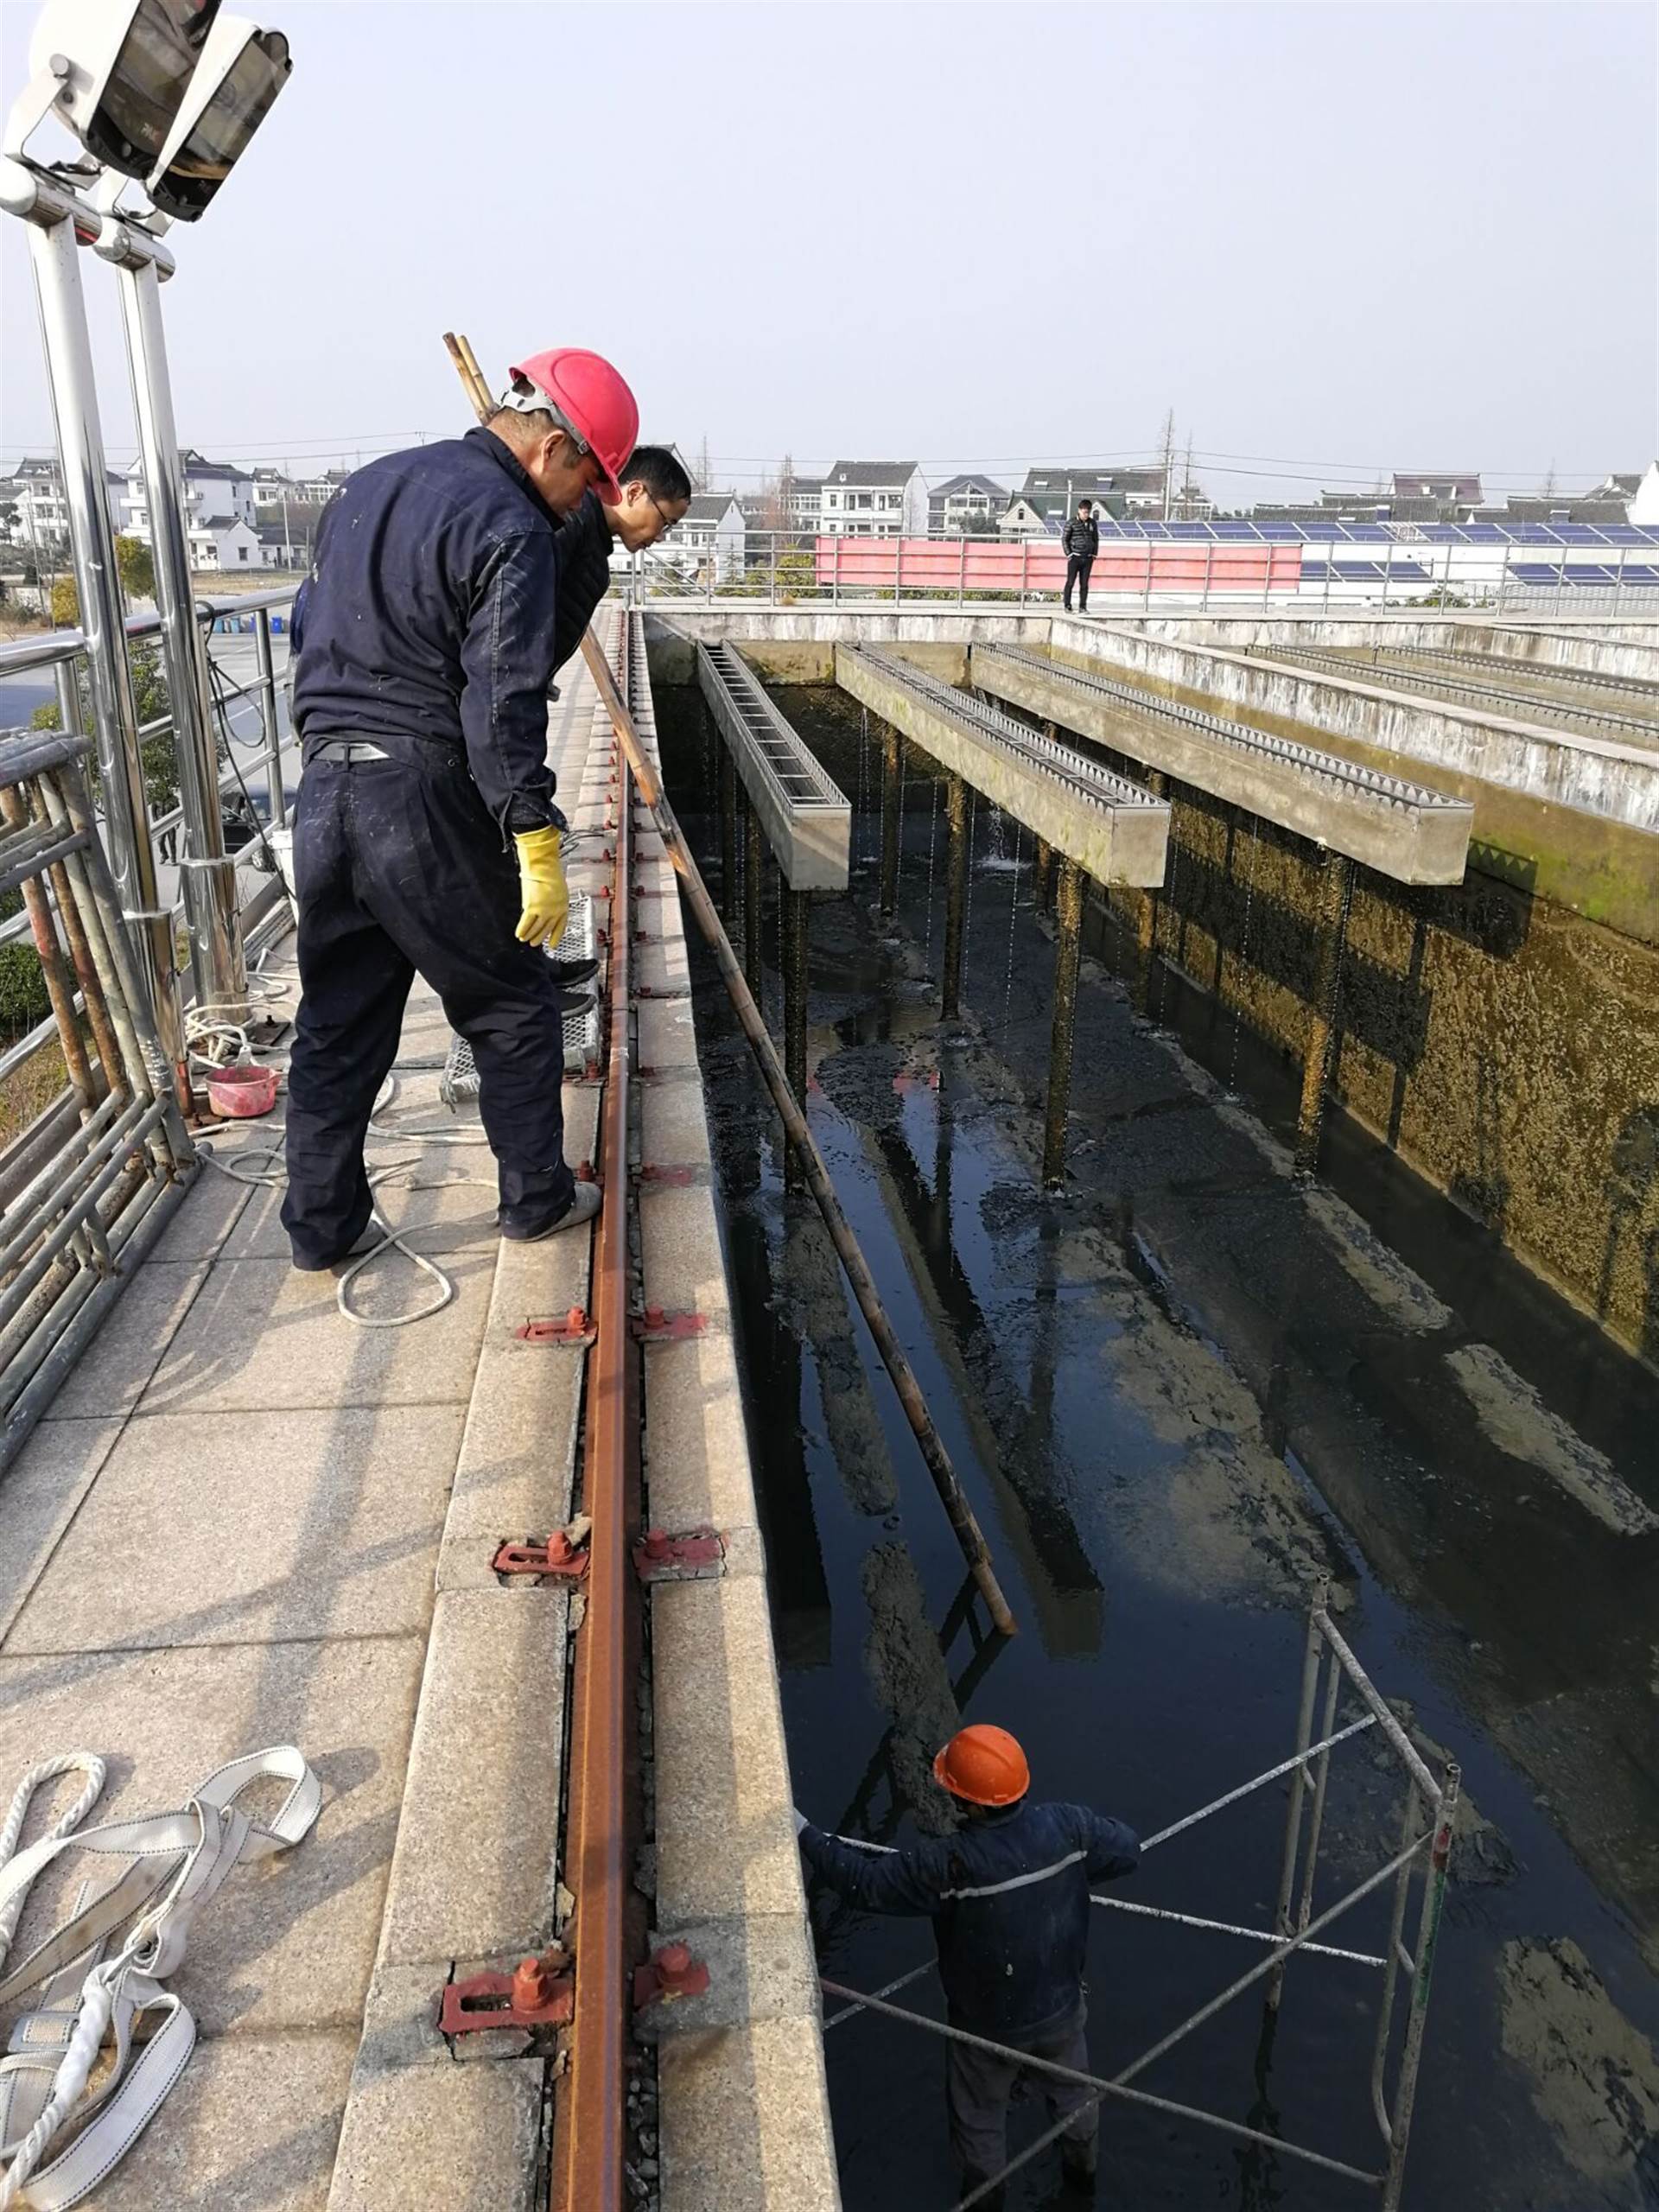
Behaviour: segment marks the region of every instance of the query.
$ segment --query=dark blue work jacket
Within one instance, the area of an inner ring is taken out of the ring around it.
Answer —
[[[1078,1805],[1027,1802],[965,1825],[956,1834],[897,1853],[877,1855],[808,1824],[798,1838],[806,1861],[837,1894],[856,1907],[878,1913],[931,1916],[950,2020],[970,2030],[999,2038],[1028,2033],[1073,2013],[1081,2002],[1090,1916],[1090,1884],[1125,1877],[1139,1864],[1140,1840],[1126,1825]]]
[[[562,823],[547,759],[547,692],[556,661],[558,521],[516,457],[493,433],[478,428],[463,437],[385,456],[354,472],[326,512],[297,627],[294,712],[308,751],[326,735],[366,739],[414,763],[433,750],[465,759],[486,806],[505,831]]]
[[[556,671],[576,652],[595,608],[607,593],[611,581],[609,559],[614,540],[597,493],[590,489],[575,512],[563,519],[557,536],[558,589],[555,631],[554,664]]]

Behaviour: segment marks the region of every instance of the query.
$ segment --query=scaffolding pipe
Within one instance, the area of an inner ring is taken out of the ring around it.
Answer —
[[[1011,1636],[1017,1626],[994,1570],[989,1550],[862,1253],[734,953],[597,639],[589,628],[582,648],[645,804],[650,810],[696,920],[709,945],[789,1138],[800,1155],[807,1185],[818,1207],[850,1287],[893,1382],[966,1562],[1000,1632]]]

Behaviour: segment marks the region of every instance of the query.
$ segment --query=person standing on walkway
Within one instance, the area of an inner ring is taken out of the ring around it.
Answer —
[[[1075,1804],[1029,1802],[1029,1766],[1019,1741],[1000,1727],[978,1724],[961,1729],[937,1755],[933,1773],[955,1802],[963,1824],[954,1835],[880,1856],[795,1816],[804,1861],[839,1896],[860,1910],[931,1917],[950,2025],[1077,2071],[1090,2073],[1084,1979],[1090,1922],[1090,1885],[1132,1874],[1140,1860],[1139,1838],[1123,1823]],[[1020,2063],[952,2040],[948,2046],[947,2095],[951,2147],[962,2167],[964,2195],[1001,2172],[1006,2163],[1007,2105],[1022,2070]],[[1081,2086],[1035,2072],[1029,2075],[1055,2120],[1071,2120],[1061,2142],[1063,2172],[1071,2186],[1091,2190],[1097,2155],[1099,2105]],[[988,2211],[1003,2202],[1001,2189],[981,2201]]]
[[[1079,612],[1087,613],[1090,571],[1099,550],[1099,530],[1090,499],[1080,500],[1075,516],[1067,521],[1062,537],[1063,550],[1068,558],[1064,597],[1065,611],[1071,613],[1074,584],[1079,594]]]
[[[528,1242],[597,1212],[598,1186],[576,1183],[563,1157],[562,998],[542,945],[562,932],[569,903],[559,848],[564,824],[547,760],[547,703],[557,634],[558,525],[591,488],[613,502],[638,432],[638,405],[613,365],[582,349],[558,348],[527,358],[488,423],[462,437],[382,457],[353,474],[327,512],[307,592],[294,701],[304,762],[294,848],[302,1001],[289,1071],[284,1223],[296,1268],[322,1271],[346,1259],[370,1226],[372,1203],[362,1153],[370,1117],[396,1056],[408,993],[417,971],[436,989],[452,1027],[471,1045],[480,1078],[480,1118],[498,1164],[500,1234]]]
[[[613,581],[609,558],[618,543],[629,553],[646,550],[683,518],[693,491],[688,471],[671,448],[641,444],[620,472],[620,496],[614,503],[594,492],[587,493],[575,511],[563,521],[558,535],[559,588],[556,624],[555,673],[579,648],[583,632]]]

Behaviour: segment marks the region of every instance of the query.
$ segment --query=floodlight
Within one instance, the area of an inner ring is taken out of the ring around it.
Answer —
[[[130,177],[143,178],[157,162],[191,83],[219,10],[219,0],[48,0],[37,22],[30,48],[31,72],[41,96],[27,126],[54,111],[100,163]]]
[[[198,66],[148,180],[147,188],[157,209],[185,221],[196,219],[211,202],[287,80],[292,67],[286,37],[246,20],[219,16],[207,35]]]

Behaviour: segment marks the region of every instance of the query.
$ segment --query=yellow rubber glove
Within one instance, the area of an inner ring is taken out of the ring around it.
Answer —
[[[561,830],[550,825],[516,835],[513,840],[518,849],[523,910],[515,934],[519,942],[534,944],[556,940],[564,929],[569,910],[569,894],[560,853]]]

